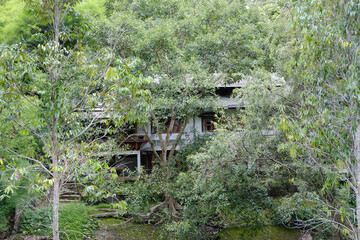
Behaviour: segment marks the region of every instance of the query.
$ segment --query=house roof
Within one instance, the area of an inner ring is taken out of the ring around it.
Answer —
[[[230,83],[232,79],[231,77],[229,78],[227,74],[221,73],[214,73],[213,82],[216,83],[216,87],[231,88],[240,88],[244,86],[249,82],[250,82],[255,78],[250,76],[249,76],[239,81]],[[275,83],[275,86],[281,86],[285,84],[285,81],[283,77],[279,77],[277,73],[271,73],[271,81]],[[157,75],[153,77],[153,82],[155,83],[159,83],[161,78],[161,76]],[[189,75],[185,75],[185,82],[189,82],[193,78]]]
[[[248,76],[250,77],[246,77],[246,78],[236,82],[232,82],[232,83],[226,81],[226,75],[218,73],[215,73],[214,76],[214,81],[217,82],[217,87],[232,88],[240,88],[245,86],[245,85],[255,79],[253,78],[255,77]],[[271,73],[271,80],[277,87],[282,86],[285,84],[285,79],[282,77],[278,76],[278,74],[276,73]]]
[[[246,80],[241,80],[241,81],[229,84],[225,83],[221,83],[217,84],[217,87],[235,88],[240,88],[244,86],[247,82]]]
[[[234,109],[239,107],[239,102],[235,102],[237,101],[233,98],[225,97],[220,97],[220,102],[221,106],[225,109]]]

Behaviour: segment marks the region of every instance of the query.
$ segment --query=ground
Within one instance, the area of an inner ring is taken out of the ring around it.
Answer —
[[[123,220],[119,219],[114,219],[104,219],[100,221],[100,229],[96,232],[95,239],[100,240],[156,240],[160,239],[160,227],[151,225],[141,224],[127,223]],[[277,239],[286,240],[297,240],[302,239],[299,231],[292,230],[279,227],[274,227],[270,226],[259,229],[248,229],[236,226],[232,226],[220,232],[220,239],[228,240],[242,240],[246,239],[257,240],[279,240]]]
[[[235,226],[232,226],[220,232],[220,239],[227,240],[241,240],[245,239],[258,240],[296,240],[303,239],[299,231],[287,229],[286,228],[270,226],[264,227],[260,229],[252,229]]]
[[[160,232],[159,227],[151,225],[128,223],[123,220],[110,218],[111,219],[104,219],[100,221],[100,228],[95,235],[95,239],[100,240],[155,240],[159,239]]]

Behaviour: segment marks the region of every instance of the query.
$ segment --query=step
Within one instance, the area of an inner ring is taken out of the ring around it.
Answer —
[[[76,194],[78,195],[71,195],[65,194],[67,195],[63,194],[65,195],[60,195],[60,198],[79,198],[80,200],[81,196],[82,195]]]
[[[79,199],[74,200],[66,199],[60,199],[60,202],[65,203],[78,202],[81,200]]]
[[[61,194],[79,194],[79,192],[77,191],[75,191],[67,189],[62,189]]]

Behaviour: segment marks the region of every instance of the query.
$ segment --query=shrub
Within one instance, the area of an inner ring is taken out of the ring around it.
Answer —
[[[22,214],[20,223],[19,228],[19,232],[20,232],[26,235],[31,235],[50,236],[52,231],[51,228],[51,209],[48,207],[43,207],[35,209],[29,208],[24,209],[23,213]]]
[[[61,237],[63,239],[83,239],[87,236],[92,236],[95,230],[98,226],[96,219],[91,218],[89,214],[91,207],[87,206],[82,203],[72,203],[70,204],[65,204],[61,206],[60,210],[59,227],[60,225]]]
[[[13,215],[14,213],[15,208],[14,204],[9,203],[4,200],[2,201],[0,201],[0,233],[3,232],[9,232],[11,223],[10,225],[9,217]]]
[[[81,203],[68,203],[60,206],[59,217],[59,224],[61,233],[61,239],[83,239],[94,234],[94,230],[98,227],[97,220],[90,218],[90,212],[93,208]],[[19,230],[27,235],[33,235],[50,236],[52,235],[51,220],[52,216],[50,207],[40,207],[42,208],[32,209],[29,208],[24,210],[21,220]]]

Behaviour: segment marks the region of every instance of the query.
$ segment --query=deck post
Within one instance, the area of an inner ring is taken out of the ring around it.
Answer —
[[[140,173],[141,169],[141,158],[140,151],[137,151],[137,165],[138,173]]]

